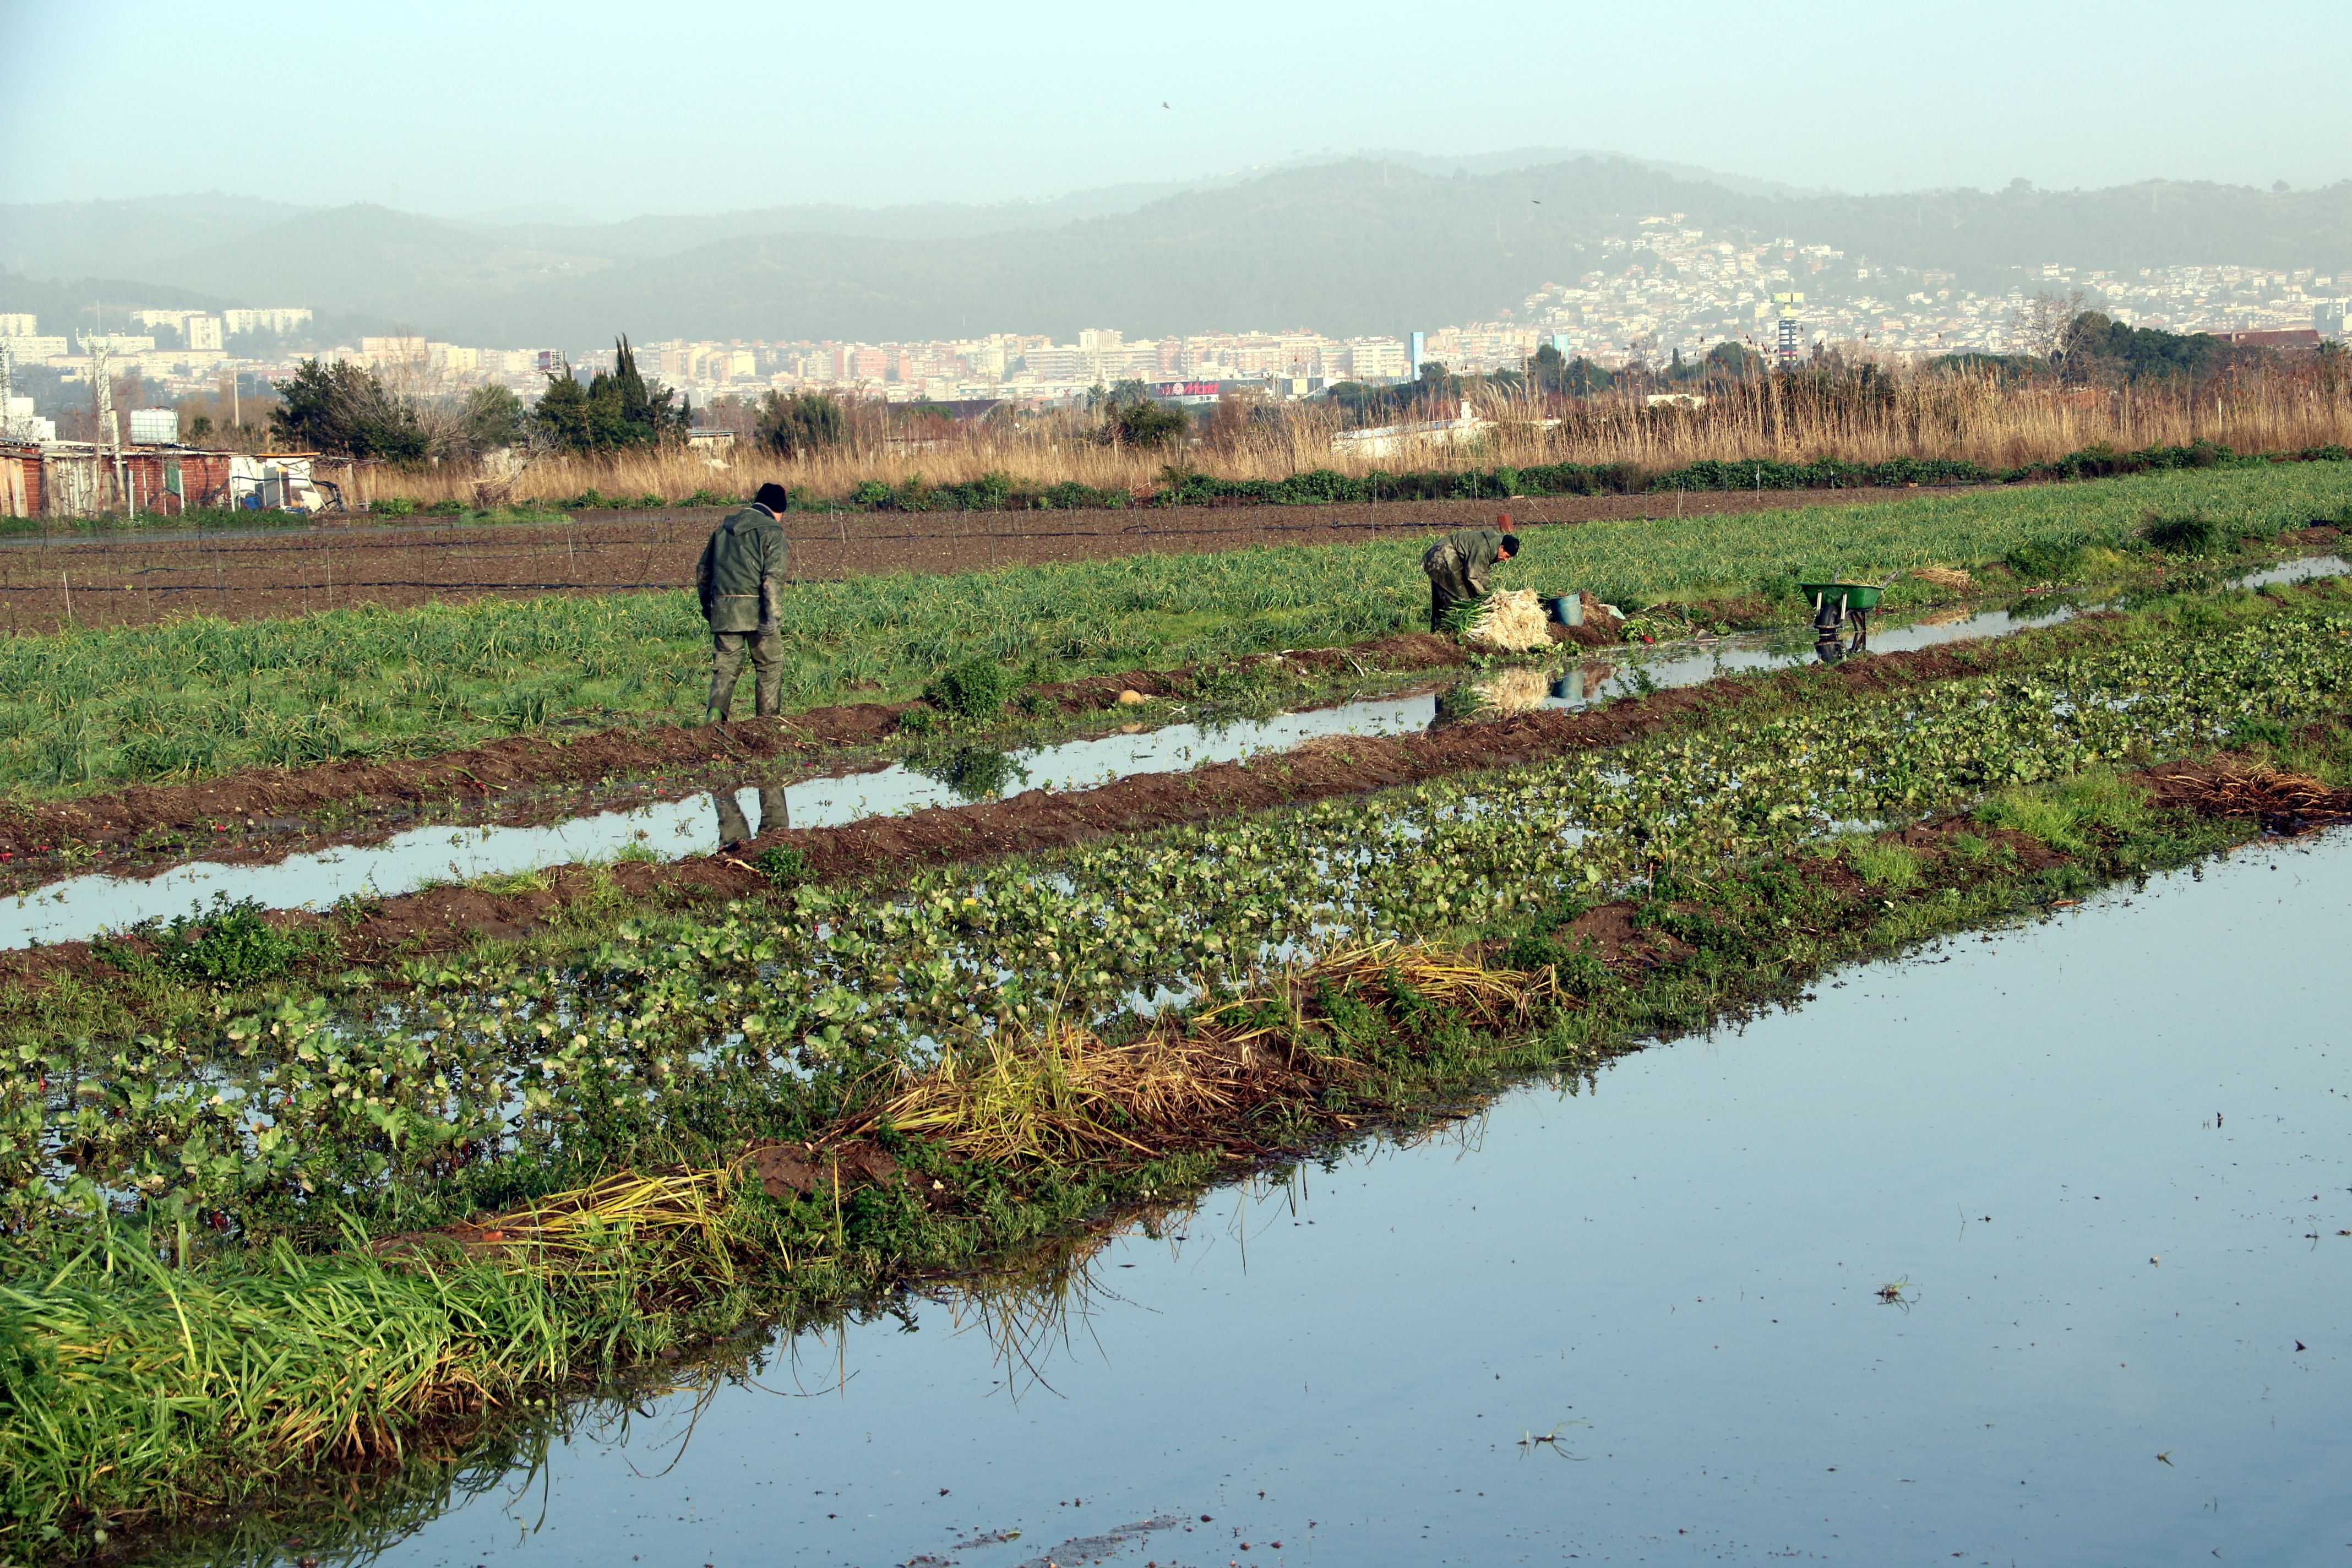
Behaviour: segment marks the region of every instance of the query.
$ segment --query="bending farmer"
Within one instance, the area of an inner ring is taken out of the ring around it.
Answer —
[[[701,606],[714,638],[713,670],[706,722],[718,723],[728,719],[735,686],[747,651],[755,668],[756,714],[764,717],[779,713],[782,644],[778,626],[779,601],[786,566],[787,540],[778,520],[789,500],[783,486],[770,481],[760,488],[752,506],[730,513],[712,533],[698,562],[697,576]]]
[[[1519,548],[1518,536],[1493,528],[1460,530],[1446,535],[1426,552],[1422,563],[1432,583],[1431,631],[1442,630],[1446,616],[1459,605],[1474,603],[1487,593],[1493,570],[1498,563],[1514,558]]]

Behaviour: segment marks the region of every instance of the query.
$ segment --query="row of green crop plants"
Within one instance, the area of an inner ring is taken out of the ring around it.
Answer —
[[[672,1159],[709,1168],[758,1136],[801,1137],[869,1111],[940,1051],[1035,1041],[1049,1019],[1119,1031],[1139,1005],[1195,1006],[1246,994],[1271,1027],[1301,1001],[1266,980],[1365,939],[1507,940],[1506,963],[1554,970],[1577,999],[1535,1044],[1486,1040],[1393,976],[1384,994],[1309,998],[1352,1085],[1333,1108],[1376,1110],[1644,1029],[1683,1028],[1835,952],[1968,922],[1997,909],[2014,868],[1990,829],[2017,829],[2083,861],[2043,891],[2078,894],[2111,865],[2116,840],[2160,859],[2208,846],[2161,824],[2115,767],[2220,743],[2277,743],[2305,721],[2342,717],[2352,691],[2352,595],[2335,586],[2273,602],[2242,595],[2035,634],[1986,650],[1980,676],[1878,696],[1827,675],[1643,744],[1323,806],[1098,845],[1031,862],[943,870],[859,889],[799,888],[717,911],[663,914],[615,906],[543,942],[413,967],[394,994],[328,963],[291,973],[252,923],[228,946],[167,952],[101,999],[60,991],[16,1015],[7,1041],[1,1150],[13,1194],[0,1279],[0,1550],[17,1556],[81,1552],[113,1516],[234,1493],[299,1446],[353,1430],[397,1443],[415,1391],[456,1368],[502,1400],[741,1318],[752,1258],[766,1290],[845,1290],[917,1259],[935,1268],[1212,1173],[1214,1154],[1128,1159],[1118,1173],[1039,1160],[944,1162],[920,1141],[882,1131],[903,1163],[956,1184],[961,1217],[933,1216],[902,1186],[778,1200],[739,1190],[723,1224],[740,1253],[684,1233],[642,1253],[620,1232],[575,1269],[495,1261],[389,1268],[359,1243]],[[1689,973],[1636,995],[1549,933],[1594,900],[1633,896],[1643,920],[1698,950]],[[1986,833],[1949,839],[1954,873],[1928,877],[1902,845],[1841,830],[1972,805]],[[1853,911],[1807,880],[1813,857],[1838,848],[1871,889]],[[84,1005],[125,1005],[124,989],[173,1014],[132,1031],[92,1026]]]
[[[1149,494],[1071,481],[1039,486],[997,471],[969,481],[930,483],[917,476],[898,484],[869,479],[835,497],[804,493],[793,498],[794,510],[929,511],[1066,510],[1244,503],[1297,505],[1753,490],[1828,489],[2007,484],[2054,479],[2075,479],[2285,461],[2346,462],[2352,452],[2336,445],[2290,452],[2243,454],[2216,442],[2124,450],[2102,443],[2046,461],[1995,469],[1969,460],[1903,457],[1872,464],[1834,459],[1705,459],[1663,471],[1629,462],[1591,465],[1573,463],[1346,474],[1327,468],[1302,471],[1279,480],[1223,479],[1201,471],[1171,467]],[[550,504],[571,510],[736,505],[735,500],[704,489],[677,502],[657,495],[608,497],[593,488]],[[373,502],[371,511],[387,515],[482,516],[452,500],[422,506],[403,497]]]
[[[1819,700],[1630,748],[1076,852],[1045,862],[922,873],[893,893],[799,888],[788,906],[622,924],[581,962],[435,964],[393,1000],[268,984],[261,972],[299,956],[267,945],[214,973],[224,984],[259,979],[269,1005],[221,1023],[200,1006],[133,1038],[55,1038],[77,1016],[54,1000],[16,1021],[0,1119],[0,1214],[16,1229],[60,1222],[110,1204],[254,1237],[315,1234],[338,1209],[403,1226],[469,1213],[652,1147],[708,1158],[751,1132],[802,1134],[846,1112],[883,1078],[976,1032],[1054,1012],[1099,1022],[1139,997],[1217,993],[1249,981],[1270,951],[1316,950],[1341,938],[1424,937],[1569,892],[1611,889],[1655,864],[1789,853],[1843,822],[1895,819],[2005,787],[2262,735],[2341,710],[2352,690],[2352,605],[2333,586],[2295,608],[2224,608],[2198,598],[2079,652],[2059,632],[2008,645],[1992,672],[1881,698],[1855,699],[1824,678]],[[199,969],[166,957],[129,962],[166,994],[210,998]]]
[[[0,788],[68,794],[109,782],[197,779],[250,764],[297,765],[344,757],[422,755],[558,721],[697,721],[707,679],[707,634],[688,595],[645,593],[335,611],[281,620],[227,622],[201,616],[149,627],[72,631],[0,643]],[[1097,560],[950,575],[901,575],[793,584],[782,607],[786,711],[834,702],[913,698],[949,667],[982,658],[1029,681],[1231,659],[1271,649],[1345,644],[1425,626],[1424,539],[1395,536],[1356,544]],[[1893,508],[1836,508],[1532,530],[1500,581],[1555,593],[1586,588],[1622,606],[1745,597],[1748,616],[1801,617],[1795,583],[1821,571],[1874,578],[1916,566],[2011,562],[2024,576],[2114,575],[2155,563],[2148,521],[2197,525],[2167,547],[2226,552],[2320,520],[2352,521],[2352,474],[2317,464],[2167,472],[2074,488],[1927,493]],[[1888,595],[1894,611],[1940,602],[1951,592],[1906,579]]]

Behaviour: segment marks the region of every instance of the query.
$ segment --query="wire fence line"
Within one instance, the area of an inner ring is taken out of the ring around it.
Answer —
[[[680,592],[691,588],[692,563],[714,513],[647,510],[538,522],[339,527],[67,536],[0,542],[0,636],[39,634],[74,625],[134,625],[194,612],[240,619],[298,615],[373,602],[389,606],[489,595]],[[1506,510],[1519,524],[1536,526],[1758,510],[1748,497],[1685,510],[1652,496],[1337,503],[1328,507],[1216,506],[1100,511],[789,512],[785,518],[793,582],[834,581],[865,574],[953,573],[1188,549],[1209,552],[1259,544],[1341,542],[1484,524]],[[1763,508],[1820,503],[1820,498],[1769,494]]]
[[[61,535],[46,540],[29,538],[0,542],[0,550],[68,552],[89,557],[205,547],[235,554],[289,554],[303,547],[348,549],[354,552],[390,550],[457,550],[487,542],[478,531],[454,529],[432,534],[403,530],[396,532],[356,534],[310,530],[296,533],[221,532],[178,534],[153,531],[118,540]],[[1144,536],[1213,537],[1262,534],[1428,530],[1450,520],[1406,517],[1398,519],[1262,521],[1223,526],[1135,521],[1113,528],[1006,529],[970,526],[943,530],[863,530],[846,536],[847,543],[957,542],[976,538],[1005,541],[1121,538]],[[793,530],[787,520],[787,534],[793,544],[842,543],[843,537],[826,530]],[[575,546],[581,552],[604,552],[616,542],[604,538],[581,539]],[[486,526],[501,530],[543,526],[501,523]],[[653,542],[684,544],[695,542],[682,538]],[[1567,521],[1547,519],[1527,512],[1528,521]],[[965,517],[999,517],[1003,513],[973,512]],[[646,542],[642,538],[624,542],[635,548]],[[545,548],[509,553],[541,554]],[[1525,507],[1501,503],[1519,513]]]

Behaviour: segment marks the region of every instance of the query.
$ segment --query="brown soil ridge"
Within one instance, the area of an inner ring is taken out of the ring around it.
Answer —
[[[416,760],[333,762],[299,769],[253,768],[184,785],[138,785],[68,800],[19,805],[0,821],[0,853],[15,869],[68,843],[110,852],[132,847],[145,836],[235,834],[258,821],[275,822],[358,801],[406,805],[452,797],[479,799],[529,788],[593,784],[677,769],[740,766],[878,742],[895,732],[904,713],[927,704],[904,702],[835,705],[774,720],[743,720],[715,727],[659,726],[606,730],[567,740],[522,735]],[[1463,664],[1468,657],[1453,640],[1423,633],[1397,633],[1355,646],[1252,656],[1238,662],[1249,668],[1276,663],[1301,672],[1324,672],[1349,663],[1362,670],[1407,671]],[[1116,707],[1122,690],[1155,698],[1181,696],[1200,672],[1197,666],[1169,670],[1140,670],[1043,684],[1028,690],[1068,714]]]
[[[1436,727],[1427,733],[1381,737],[1326,736],[1276,756],[1203,765],[1185,773],[1138,774],[1086,791],[1055,795],[1034,792],[968,807],[935,808],[826,828],[781,831],[754,844],[798,849],[821,880],[847,880],[884,868],[1034,853],[1103,836],[1184,824],[1411,784],[1458,773],[1528,764],[1579,751],[1621,745],[1647,736],[1683,718],[1752,697],[1759,684],[1738,678],[1725,678],[1580,710],[1534,710],[1488,721]],[[1970,663],[1940,646],[1827,668],[1801,668],[1766,679],[1767,682],[1824,678],[1870,690],[1936,681],[1969,673]]]
[[[1113,1158],[1129,1150],[1154,1158],[1180,1148],[1216,1148],[1241,1161],[1280,1152],[1241,1134],[1253,1112],[1273,1100],[1316,1111],[1328,1125],[1353,1125],[1349,1117],[1320,1115],[1319,1090],[1351,1075],[1345,1058],[1301,1049],[1270,1031],[1222,1029],[1213,1017],[1186,1021],[1172,1034],[1159,1025],[1126,1049],[1150,1051],[1181,1041],[1198,1047],[1227,1092],[1207,1115],[1139,1121],[1127,1133],[1112,1135]],[[814,1139],[794,1142],[766,1139],[747,1145],[730,1168],[776,1198],[849,1194],[869,1186],[903,1185],[934,1210],[958,1210],[957,1197],[936,1180],[923,1186],[871,1139],[879,1116],[871,1109],[846,1117]],[[2265,814],[2287,803],[2300,832],[2352,817],[2352,792],[2335,792],[2309,778],[2223,758],[2205,763],[2164,764],[2131,776],[2162,805],[2224,817]],[[1696,950],[1678,937],[1640,921],[1643,903],[1623,898],[1591,906],[1549,934],[1630,981],[1689,958]],[[1879,836],[1931,861],[1943,860],[1964,834],[2007,849],[2018,868],[2033,872],[2073,858],[2027,833],[1983,825],[1966,814],[1946,814]],[[403,1233],[376,1243],[378,1252],[409,1250],[425,1242],[456,1243],[469,1252],[487,1255],[522,1242],[546,1214],[581,1205],[585,1191],[422,1233]],[[1512,1011],[1521,1017],[1539,985],[1564,1006],[1581,1005],[1540,972],[1495,971],[1496,943],[1465,949],[1465,956],[1517,989]],[[1807,864],[1808,879],[1851,905],[1877,896],[1842,854]],[[1292,1016],[1305,1016],[1317,987],[1295,982],[1286,994]],[[662,1166],[645,1173],[656,1177],[689,1175],[687,1166]],[[1677,901],[1677,913],[1702,913],[1701,906]],[[1187,1076],[1199,1077],[1201,1062],[1185,1063]],[[1100,1039],[1087,1035],[1086,1044],[1102,1051]],[[938,1143],[935,1133],[909,1134]]]
[[[1745,700],[1760,687],[1745,677],[1727,677],[1574,712],[1542,710],[1442,727],[1421,736],[1324,738],[1282,753],[1176,773],[1135,774],[1092,789],[1061,794],[1033,790],[1006,799],[814,829],[787,829],[762,836],[740,850],[665,863],[623,862],[609,868],[556,867],[540,872],[540,886],[501,892],[461,885],[443,886],[378,900],[341,933],[345,961],[361,966],[459,951],[479,939],[520,940],[550,922],[573,900],[593,895],[607,875],[634,898],[688,903],[758,896],[773,886],[751,862],[769,847],[798,849],[815,879],[839,883],[888,869],[1040,852],[1112,834],[1184,825],[1288,805],[1364,794],[1460,772],[1524,764],[1576,751],[1627,743],[1703,710]],[[1825,679],[1872,691],[1955,678],[1972,672],[1963,643],[1780,672],[1762,683]],[[38,984],[58,973],[113,973],[113,966],[79,941],[0,953],[0,984]],[[287,929],[316,929],[336,916],[283,910],[269,918]]]

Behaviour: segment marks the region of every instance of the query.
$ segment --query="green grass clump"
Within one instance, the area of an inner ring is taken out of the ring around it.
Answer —
[[[753,866],[778,890],[787,890],[805,884],[814,879],[814,872],[803,851],[782,847],[772,847],[761,851],[754,859]]]
[[[956,718],[970,722],[983,722],[999,715],[1019,682],[1010,670],[993,658],[977,658],[959,662],[939,673],[925,694],[933,704]]]
[[[1921,863],[1918,854],[1903,844],[1884,838],[1873,837],[1852,842],[1845,849],[1846,863],[1865,884],[1879,890],[1891,891],[1907,888],[1918,880]]]
[[[106,1234],[62,1268],[38,1266],[12,1247],[0,1252],[0,1404],[41,1418],[0,1422],[0,1520],[16,1525],[18,1546],[64,1545],[63,1531],[163,1487],[181,1503],[236,1503],[339,1434],[372,1451],[431,1415],[555,1381],[579,1358],[582,1314],[559,1310],[546,1281],[530,1271],[476,1266],[431,1270],[385,1268],[360,1250],[322,1258],[281,1247],[193,1272],[159,1263],[173,1238]]]
[[[174,974],[215,987],[240,987],[283,974],[310,944],[269,925],[260,904],[251,900],[230,900],[219,894],[210,912],[174,917],[156,932],[157,963]]]
[[[2031,540],[2011,549],[2001,559],[2019,577],[2029,582],[2061,582],[2076,575],[2081,570],[2085,546],[2081,539],[2056,539]]]
[[[2014,787],[1999,792],[1978,807],[1975,819],[1988,826],[2021,832],[2068,855],[2082,856],[2094,852],[2099,839],[2138,829],[2146,820],[2148,809],[2145,795],[2111,768],[2094,765],[2052,787],[2034,789]]]
[[[2219,526],[2210,519],[2196,512],[2168,517],[2151,515],[2140,534],[2149,546],[2166,553],[2194,556],[2210,552],[2225,544]]]

